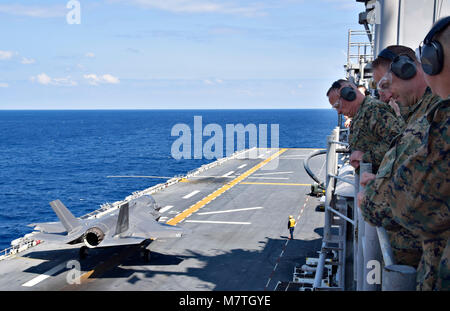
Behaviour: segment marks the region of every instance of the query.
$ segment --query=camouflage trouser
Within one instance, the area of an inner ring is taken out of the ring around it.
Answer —
[[[397,231],[387,231],[394,256],[396,264],[403,265],[408,265],[413,267],[417,269],[419,263],[422,256],[422,243],[418,236],[414,235],[408,230],[404,228],[402,228]]]
[[[422,244],[423,248],[423,252],[421,260],[419,266],[417,270],[417,285],[416,290],[421,291],[429,291],[438,289],[438,284],[439,267],[441,259],[447,240],[440,238],[436,238],[434,239],[427,239],[423,240]]]
[[[438,290],[442,290],[449,291],[450,289],[450,237],[448,240],[447,238],[447,243],[440,261],[439,272]]]

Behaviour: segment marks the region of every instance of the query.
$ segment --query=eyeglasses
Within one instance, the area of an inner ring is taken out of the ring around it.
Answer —
[[[334,94],[337,94],[335,95],[339,97],[338,98],[332,105],[332,106],[334,109],[338,109],[341,105],[342,104],[341,100],[341,96],[339,90],[340,84],[338,88],[334,88],[333,90]],[[335,86],[335,84],[332,85]],[[335,83],[337,83],[336,81]]]
[[[388,71],[380,80],[377,84],[377,88],[378,92],[385,92],[389,90],[392,84],[392,75],[390,71]]]
[[[418,62],[421,63],[421,57],[422,53],[423,41],[419,44],[419,47],[415,49],[415,55]]]
[[[333,105],[333,108],[338,109],[340,108],[342,104],[341,99],[340,97]]]

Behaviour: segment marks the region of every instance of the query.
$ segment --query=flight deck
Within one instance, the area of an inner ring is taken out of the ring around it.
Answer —
[[[234,157],[190,177],[185,178],[152,194],[160,208],[161,217],[159,221],[184,228],[188,233],[179,238],[161,238],[152,241],[147,247],[152,253],[148,262],[142,258],[140,245],[89,249],[87,258],[79,260],[79,245],[56,245],[44,242],[0,261],[0,290],[141,290],[154,291],[255,290],[274,290],[279,281],[291,281],[294,268],[304,263],[308,256],[316,257],[321,245],[324,221],[323,213],[318,207],[320,199],[308,195],[312,181],[303,167],[303,162],[307,156],[318,149],[299,148],[287,148],[273,149],[259,149],[256,157],[245,156],[245,152],[238,157]],[[323,180],[325,172],[325,155],[310,159],[310,169]],[[293,240],[289,240],[287,225],[289,214],[297,220]]]

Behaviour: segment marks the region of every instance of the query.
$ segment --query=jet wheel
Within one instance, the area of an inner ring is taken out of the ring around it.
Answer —
[[[81,259],[85,259],[87,257],[88,253],[88,247],[84,246],[82,246],[79,251],[79,258]]]
[[[141,253],[143,258],[145,262],[149,262],[151,258],[151,254],[150,250],[146,249],[143,249]]]

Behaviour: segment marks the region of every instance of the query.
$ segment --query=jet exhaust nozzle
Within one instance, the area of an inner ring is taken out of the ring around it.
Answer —
[[[103,240],[105,236],[104,232],[100,229],[98,227],[94,227],[89,229],[85,232],[84,239],[83,239],[86,246],[90,248],[93,248],[99,245]]]

